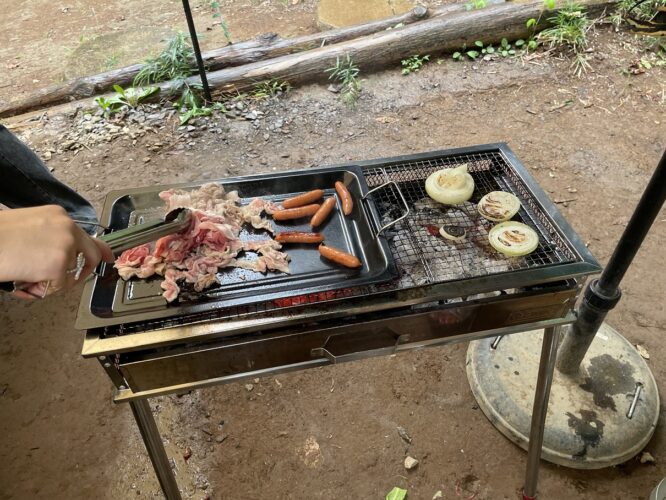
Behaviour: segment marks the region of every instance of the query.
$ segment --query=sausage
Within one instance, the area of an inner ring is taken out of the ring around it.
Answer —
[[[298,207],[310,204],[322,198],[324,194],[324,191],[320,189],[316,189],[291,198],[285,200],[282,204],[285,209],[289,209]]]
[[[325,258],[349,268],[357,268],[362,266],[361,262],[358,258],[353,255],[334,248],[329,246],[319,245],[319,251],[321,255]]]
[[[320,206],[319,204],[312,204],[294,208],[277,211],[273,213],[273,219],[277,221],[287,220],[300,218],[313,215],[319,210]]]
[[[327,199],[323,203],[320,208],[313,216],[311,220],[311,227],[315,228],[323,223],[328,217],[336,204],[336,200],[334,196],[332,196]]]
[[[274,239],[278,242],[283,243],[320,243],[325,239],[321,233],[312,233],[292,231],[277,233]]]
[[[343,213],[346,215],[350,215],[353,207],[353,201],[351,195],[345,185],[340,181],[335,182],[335,188],[341,200]]]

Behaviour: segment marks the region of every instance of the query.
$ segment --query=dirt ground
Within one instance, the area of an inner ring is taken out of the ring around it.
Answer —
[[[623,73],[637,57],[644,57],[639,41],[601,26],[593,36],[591,59],[594,70],[579,79],[572,76],[568,61],[544,55],[527,62],[504,60],[474,63],[434,62],[406,78],[396,68],[366,76],[357,109],[348,109],[323,85],[300,87],[269,103],[249,103],[265,113],[258,121],[230,115],[199,121],[190,132],[179,130],[174,120],[133,140],[130,135],[73,150],[61,150],[62,136],[80,130],[81,116],[48,115],[39,121],[11,121],[10,126],[48,161],[57,176],[81,192],[100,210],[106,192],[124,187],[221,178],[231,175],[289,169],[494,142],[507,142],[548,193],[600,261],[606,262],[666,144],[666,67],[655,67],[638,76]],[[271,498],[383,498],[394,485],[408,489],[410,499],[430,499],[440,490],[444,498],[512,499],[522,486],[526,454],[499,434],[479,410],[467,383],[464,363],[466,343],[256,380],[249,392],[244,382],[151,401],[169,454],[175,458],[179,483],[187,498],[240,499]],[[158,498],[162,495],[128,407],[111,403],[111,384],[96,362],[79,357],[83,333],[73,329],[80,290],[37,303],[0,298],[0,499],[48,498]],[[663,210],[623,283],[623,299],[607,320],[633,343],[645,346],[650,354],[649,364],[661,389],[666,384],[663,244],[666,240],[666,214]],[[646,466],[633,459],[621,466],[597,471],[579,471],[542,463],[539,487],[540,499],[644,499],[666,473],[666,436],[663,405],[660,424],[647,449],[657,462]],[[26,79],[41,74],[26,53],[21,55],[21,67],[10,74],[19,92],[33,87]],[[408,452],[421,462],[413,472],[404,470],[405,447],[395,428],[404,426],[414,440]],[[11,44],[36,44],[35,33],[0,31]],[[159,25],[178,2],[170,2],[171,9],[147,6],[141,13]],[[65,2],[29,2],[43,9],[66,8]],[[117,10],[94,9],[110,23]],[[0,39],[2,63],[7,63],[7,40]],[[51,26],[57,40],[66,24]],[[124,2],[129,14],[140,2]],[[189,446],[192,457],[185,463],[182,453]]]

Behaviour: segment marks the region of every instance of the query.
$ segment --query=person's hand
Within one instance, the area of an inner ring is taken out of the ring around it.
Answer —
[[[27,284],[15,294],[24,298],[41,296],[72,287],[92,272],[102,259],[113,263],[114,257],[107,244],[88,235],[72,221],[63,208],[53,205],[39,207],[7,210],[0,210],[0,282],[7,281],[21,282]],[[77,256],[80,252],[84,256],[85,263],[76,281]]]

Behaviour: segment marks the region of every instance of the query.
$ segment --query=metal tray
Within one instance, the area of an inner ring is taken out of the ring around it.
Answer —
[[[316,245],[284,245],[282,249],[290,255],[290,274],[269,271],[265,274],[238,268],[221,269],[217,274],[220,285],[196,294],[183,291],[176,302],[168,305],[161,295],[160,277],[143,280],[122,281],[112,266],[103,264],[98,276],[86,283],[75,327],[82,329],[185,315],[241,305],[275,301],[285,296],[318,293],[385,282],[397,276],[396,267],[379,223],[379,218],[371,197],[367,197],[368,188],[360,166],[348,166],[292,171],[285,173],[232,178],[216,181],[228,191],[238,190],[242,205],[257,197],[279,202],[296,194],[318,188],[323,189],[326,197],[337,196],[334,187],[335,181],[342,181],[348,188],[355,202],[351,216],[344,216],[339,207],[319,229],[325,236],[325,243],[358,256],[363,263],[362,268],[357,270],[343,268],[320,257]],[[102,223],[115,230],[163,216],[164,204],[158,197],[159,192],[169,188],[197,188],[205,183],[194,183],[174,186],[158,186],[110,192],[107,196],[102,216]],[[310,231],[309,218],[273,223],[276,233],[283,231]],[[267,232],[244,225],[240,235],[241,240],[265,239]]]

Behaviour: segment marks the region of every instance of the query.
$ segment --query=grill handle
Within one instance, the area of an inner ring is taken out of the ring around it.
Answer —
[[[383,328],[379,330],[369,330],[330,335],[322,347],[311,349],[311,355],[314,359],[323,357],[333,364],[362,359],[374,356],[394,354],[399,345],[409,341],[409,334],[399,334],[388,328]]]
[[[363,201],[368,202],[368,196],[374,192],[385,188],[390,185],[393,185],[399,196],[398,196],[404,205],[405,210],[404,214],[400,217],[380,227],[376,234],[377,237],[381,235],[382,232],[404,219],[408,216],[410,211],[409,206],[403,194],[398,185],[395,181],[389,181],[368,191],[362,198]]]

